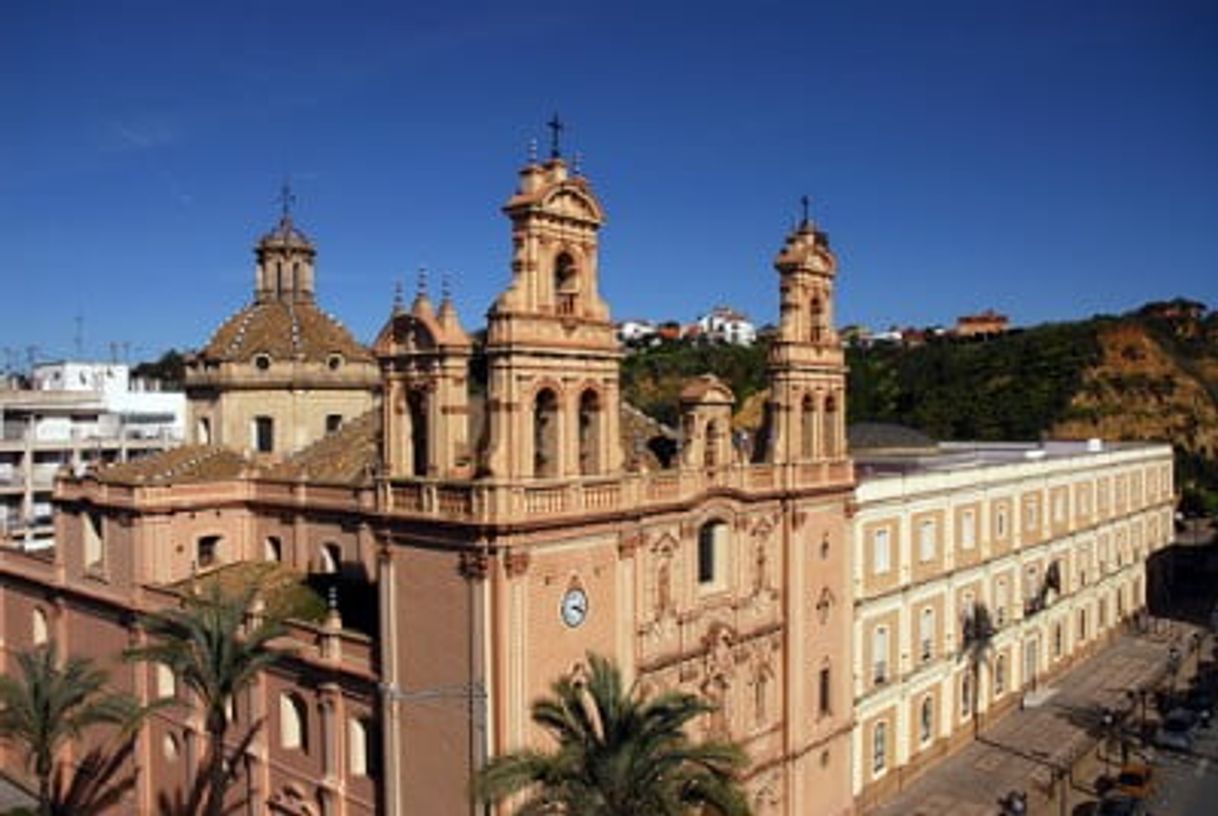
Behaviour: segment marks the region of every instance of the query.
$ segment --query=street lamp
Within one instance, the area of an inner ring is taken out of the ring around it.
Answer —
[[[1104,733],[1103,748],[1105,773],[1105,777],[1110,777],[1110,751],[1112,731],[1115,720],[1115,715],[1111,708],[1105,707],[1102,712],[1103,735]]]

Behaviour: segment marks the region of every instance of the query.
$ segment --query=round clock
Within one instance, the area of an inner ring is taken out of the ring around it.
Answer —
[[[573,628],[582,625],[588,613],[588,598],[583,589],[578,587],[571,587],[563,596],[560,607],[561,618],[566,625]]]

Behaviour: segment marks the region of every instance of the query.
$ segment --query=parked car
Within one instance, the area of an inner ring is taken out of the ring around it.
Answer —
[[[1184,709],[1173,709],[1163,720],[1154,733],[1153,744],[1157,747],[1177,751],[1190,752],[1193,747],[1193,740],[1192,729],[1195,722],[1195,716],[1190,712]]]
[[[1195,686],[1188,691],[1184,704],[1188,709],[1199,714],[1204,711],[1212,711],[1215,704],[1215,695],[1207,688],[1199,686]]]
[[[1115,780],[1115,791],[1140,799],[1148,799],[1152,795],[1153,787],[1153,771],[1149,765],[1140,763],[1132,763],[1122,766]]]
[[[1148,816],[1148,809],[1143,799],[1117,792],[1111,792],[1101,799],[1095,812],[1096,816]]]

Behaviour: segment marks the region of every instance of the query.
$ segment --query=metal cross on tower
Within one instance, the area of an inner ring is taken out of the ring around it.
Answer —
[[[553,117],[547,124],[551,132],[551,145],[550,154],[551,158],[559,158],[561,154],[560,151],[560,136],[561,132],[565,127],[559,118],[556,112]]]
[[[278,198],[278,202],[280,203],[283,221],[290,220],[291,210],[292,205],[296,202],[296,196],[292,193],[289,180],[285,179]]]

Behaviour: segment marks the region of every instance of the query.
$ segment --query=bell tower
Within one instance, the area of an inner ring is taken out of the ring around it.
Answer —
[[[256,248],[256,263],[255,302],[313,303],[315,294],[314,277],[315,248],[307,236],[296,227],[291,216],[291,205],[295,199],[286,183],[280,194],[282,215],[276,227],[262,238]]]
[[[833,325],[833,300],[837,261],[830,248],[827,234],[817,228],[808,215],[808,198],[804,196],[802,219],[786,240],[774,263],[780,278],[780,318],[778,334],[771,347],[767,365],[770,390],[767,427],[768,439],[761,451],[767,461],[780,464],[844,459],[847,455],[845,429],[845,366],[841,340]]]
[[[559,149],[560,122],[555,118],[550,124],[553,133],[549,160],[538,162],[534,156],[520,172],[519,187],[503,208],[512,225],[512,281],[488,311],[488,435],[481,464],[483,475],[499,478],[565,478],[614,472],[623,466],[619,435],[619,350],[609,312],[598,288],[598,238],[605,214],[587,179],[570,170]]]

